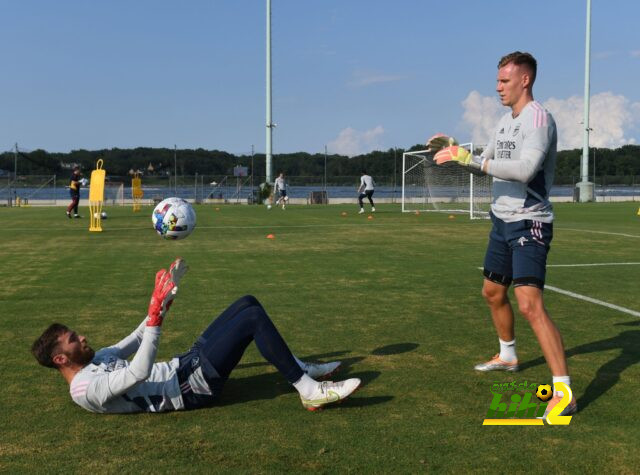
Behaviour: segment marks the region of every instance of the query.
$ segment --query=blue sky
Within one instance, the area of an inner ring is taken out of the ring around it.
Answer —
[[[525,3],[490,0],[387,0],[272,0],[274,153],[321,152],[326,144],[330,152],[350,155],[418,144],[437,131],[452,134],[462,141],[486,142],[496,119],[505,111],[497,102],[494,89],[497,62],[503,54],[516,50],[529,51],[538,59],[539,71],[533,95],[557,117],[560,148],[581,147],[586,0],[540,0]],[[38,0],[0,0],[0,63],[0,150],[10,150],[16,141],[21,148],[64,152],[75,149],[127,148],[141,146],[217,149],[239,154],[265,151],[265,0],[122,1]],[[640,140],[640,36],[637,32],[640,1],[592,0],[592,145],[614,147]]]

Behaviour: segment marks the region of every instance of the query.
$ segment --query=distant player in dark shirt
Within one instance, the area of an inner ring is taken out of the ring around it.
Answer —
[[[71,218],[71,211],[73,211],[73,217],[80,218],[80,216],[78,213],[78,206],[80,197],[81,179],[82,174],[79,166],[74,166],[70,181],[69,187],[71,202],[68,207],[66,213],[68,218]]]

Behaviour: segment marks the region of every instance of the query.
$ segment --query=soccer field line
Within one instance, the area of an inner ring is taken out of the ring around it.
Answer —
[[[561,294],[602,306],[615,310],[638,317],[640,317],[640,312],[623,307],[590,297],[586,296],[545,284],[545,290],[551,290]]]
[[[618,263],[595,263],[573,264],[548,264],[547,267],[581,267],[602,266],[607,266],[630,265],[640,265],[640,262],[620,262]]]
[[[306,228],[324,228],[347,227],[397,227],[399,223],[376,223],[365,222],[361,223],[341,223],[337,224],[323,223],[299,225],[289,225],[285,224],[275,225],[262,224],[250,225],[241,225],[201,226],[197,226],[195,230],[207,229],[211,230],[242,229],[283,229]],[[418,227],[424,227],[426,223],[417,223],[413,224],[408,224],[405,226]],[[124,230],[139,229],[141,228],[111,228],[113,229]],[[426,225],[434,226],[433,222]]]
[[[597,299],[549,285],[545,284],[544,289],[553,291],[564,295],[608,308],[638,317],[640,317],[640,312],[617,305],[613,304]],[[592,266],[615,265],[640,265],[640,263],[596,263],[592,264],[559,265],[549,265],[546,267],[558,267],[581,266]],[[484,267],[478,267],[481,271]]]
[[[238,225],[200,226],[196,226],[195,231],[204,229],[213,230],[240,229],[272,229],[303,228],[360,227],[397,227],[399,223],[379,223],[363,222],[361,223],[342,223],[336,224],[324,223],[301,225],[288,225],[284,224],[278,225],[261,224],[237,226]],[[151,226],[143,228],[139,226],[131,227],[117,227],[105,226],[103,231],[118,231],[153,230]],[[34,228],[5,228],[0,229],[0,233],[5,232],[30,231]],[[416,223],[404,224],[403,222],[403,226],[416,227],[435,226],[435,223]],[[71,227],[58,230],[62,231],[71,231],[75,232],[79,228]],[[469,223],[459,223],[466,226]],[[88,231],[88,228],[84,228],[84,231]]]
[[[619,233],[602,231],[590,230],[586,229],[568,228],[559,227],[555,229],[566,231],[571,231],[587,233],[609,235],[627,237],[639,239],[640,235],[636,235],[624,233]]]

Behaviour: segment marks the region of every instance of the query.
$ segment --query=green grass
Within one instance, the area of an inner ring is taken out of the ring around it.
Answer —
[[[372,221],[356,214],[356,206],[290,207],[284,212],[249,206],[197,207],[198,228],[186,241],[162,241],[151,229],[149,208],[135,215],[130,209],[111,208],[102,233],[88,233],[88,220],[67,220],[61,208],[0,209],[2,277],[0,290],[0,370],[3,385],[0,400],[0,472],[33,472],[162,473],[233,472],[527,472],[541,468],[553,472],[635,472],[640,464],[639,394],[640,382],[640,318],[549,291],[545,292],[546,305],[566,341],[574,392],[582,409],[568,427],[482,427],[491,397],[492,382],[550,382],[550,376],[532,332],[522,318],[517,316],[518,351],[524,370],[514,375],[474,373],[472,366],[497,351],[496,336],[480,292],[482,261],[490,223],[437,214],[401,214],[396,206],[381,206]],[[209,322],[235,298],[251,293],[261,300],[295,353],[304,359],[341,359],[347,363],[338,377],[361,377],[364,387],[344,403],[316,414],[303,410],[296,392],[262,359],[253,344],[228,383],[217,407],[158,415],[93,415],[72,403],[66,383],[56,372],[38,366],[29,353],[31,343],[49,323],[60,320],[86,335],[95,349],[113,343],[133,330],[145,314],[155,272],[177,256],[183,256],[191,266],[164,327],[158,359],[167,359],[188,348]],[[640,262],[640,223],[637,203],[556,205],[556,229],[548,264]],[[639,311],[640,265],[590,267],[549,267],[547,284]]]

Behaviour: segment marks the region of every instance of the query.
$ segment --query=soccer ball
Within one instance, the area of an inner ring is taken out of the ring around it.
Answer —
[[[107,213],[104,211],[100,213],[100,218],[104,220],[105,219],[107,219]],[[98,218],[98,214],[96,211],[94,214],[94,218],[96,219]]]
[[[547,384],[542,384],[537,387],[536,394],[537,397],[540,401],[545,402],[552,398],[553,392],[551,385]]]
[[[270,204],[269,205],[268,203],[267,208],[269,211],[272,207],[272,205]]]
[[[166,211],[166,205],[168,204],[183,203],[187,203],[187,201],[181,198],[175,197],[171,197],[163,200],[157,204],[153,211],[152,216],[152,223],[155,230],[159,217],[161,219]]]
[[[196,224],[196,215],[191,205],[187,201],[180,198],[171,197],[164,200],[157,205],[152,214],[152,221],[154,228],[159,235],[166,239],[176,240],[185,238],[193,232]]]

